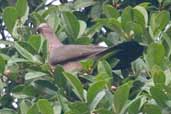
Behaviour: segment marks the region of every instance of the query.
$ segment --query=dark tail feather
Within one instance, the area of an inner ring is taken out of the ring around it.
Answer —
[[[103,51],[96,54],[94,55],[95,59],[104,58],[102,57],[106,58],[109,63],[111,63],[113,59],[117,59],[119,60],[117,64],[112,68],[115,69],[124,69],[128,67],[131,63],[131,62],[135,60],[139,57],[142,56],[144,50],[144,46],[140,45],[138,42],[134,41],[130,41],[122,43],[121,43],[117,45],[110,47],[107,49]]]

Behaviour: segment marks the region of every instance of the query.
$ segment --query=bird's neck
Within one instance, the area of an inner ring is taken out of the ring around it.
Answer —
[[[58,48],[58,47],[63,45],[53,32],[49,31],[43,31],[42,33],[43,37],[45,37],[48,42],[48,46],[50,50],[54,48]]]

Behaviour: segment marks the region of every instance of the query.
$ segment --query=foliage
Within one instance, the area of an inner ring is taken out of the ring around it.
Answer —
[[[2,37],[0,43],[7,47],[0,49],[0,113],[5,114],[88,114],[92,113],[99,114],[137,114],[141,113],[148,114],[169,114],[171,111],[171,61],[171,25],[170,16],[171,4],[170,0],[96,0],[75,0],[71,3],[66,0],[60,0],[62,4],[55,6],[50,3],[46,5],[44,0],[16,0],[0,0],[0,32]],[[147,46],[142,56],[132,63],[132,68],[123,70],[112,70],[111,65],[117,61],[113,61],[109,64],[104,60],[98,61],[97,67],[93,67],[93,60],[87,60],[81,61],[83,68],[83,72],[71,73],[65,72],[62,67],[58,64],[53,71],[47,62],[48,55],[47,48],[47,43],[36,31],[36,26],[43,22],[48,22],[63,43],[68,44],[97,44],[104,41],[108,46],[115,45],[121,42],[133,39]],[[9,34],[15,41],[9,41]],[[95,70],[95,73],[90,72]]]

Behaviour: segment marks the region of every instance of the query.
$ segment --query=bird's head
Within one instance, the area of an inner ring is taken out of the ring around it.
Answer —
[[[53,31],[51,27],[46,23],[41,23],[37,28],[37,32],[43,34],[47,33],[45,34],[52,34]]]
[[[51,27],[50,27],[48,23],[42,23],[37,27],[37,31],[48,41],[48,43],[50,50],[52,48],[56,48],[63,45],[58,38]]]

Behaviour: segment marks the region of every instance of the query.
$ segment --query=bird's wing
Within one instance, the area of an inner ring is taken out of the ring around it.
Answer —
[[[106,47],[102,47],[93,45],[63,45],[65,46],[61,46],[57,48],[52,48],[54,49],[50,52],[49,59],[50,64],[54,65],[59,64],[65,64],[66,62],[79,60],[84,59],[90,56],[103,51],[107,49]]]

